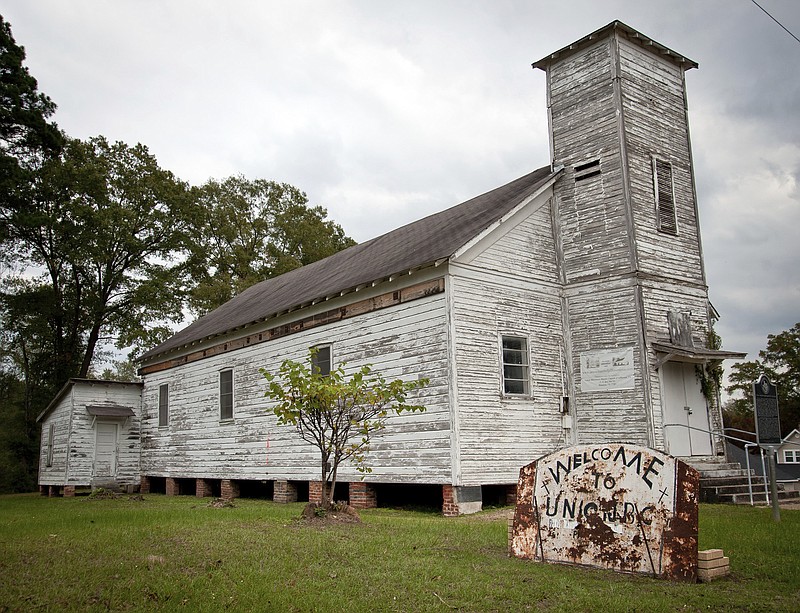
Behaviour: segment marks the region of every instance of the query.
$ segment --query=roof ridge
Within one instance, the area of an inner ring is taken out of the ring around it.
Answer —
[[[548,165],[461,203],[414,221],[364,242],[278,276],[256,283],[213,311],[199,318],[161,344],[145,353],[139,360],[145,361],[163,353],[261,321],[278,314],[309,304],[318,299],[348,291],[366,283],[371,283],[402,271],[413,270],[451,256],[470,239],[488,227],[555,174]]]

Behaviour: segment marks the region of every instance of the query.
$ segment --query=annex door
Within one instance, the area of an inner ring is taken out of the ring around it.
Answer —
[[[668,454],[675,456],[703,456],[712,455],[712,449],[707,402],[695,372],[695,365],[691,363],[668,361],[662,365],[661,370],[665,432]],[[680,424],[671,426],[666,424]]]
[[[112,477],[116,477],[117,449],[117,435],[118,425],[114,423],[101,422],[99,420],[96,424],[96,441],[95,450],[94,473],[94,478]]]

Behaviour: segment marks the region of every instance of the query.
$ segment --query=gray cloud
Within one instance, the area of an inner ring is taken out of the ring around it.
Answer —
[[[193,184],[234,174],[287,181],[301,188],[352,236],[361,241],[472,197],[549,162],[543,72],[531,70],[530,63],[617,18],[701,64],[687,76],[697,188],[711,300],[723,316],[718,328],[728,348],[757,354],[769,333],[781,332],[800,320],[799,226],[800,120],[799,45],[750,2],[670,0],[654,3],[637,0],[530,1],[278,2],[207,2],[172,0],[168,3],[6,0],[3,14],[27,52],[30,71],[59,106],[56,120],[70,135],[83,138],[95,135],[148,145],[162,165]],[[763,4],[797,34],[800,30],[800,4],[793,0],[763,0]]]

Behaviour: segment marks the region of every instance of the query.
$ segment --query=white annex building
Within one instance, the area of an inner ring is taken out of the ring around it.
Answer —
[[[341,467],[336,495],[369,507],[403,493],[434,492],[447,515],[479,510],[482,502],[512,497],[521,465],[567,445],[622,441],[650,447],[690,460],[724,458],[720,404],[702,385],[708,367],[724,359],[744,356],[715,347],[701,245],[688,125],[684,73],[698,64],[617,21],[533,63],[546,76],[551,163],[475,198],[304,267],[257,284],[141,356],[142,385],[72,380],[42,415],[41,487],[73,489],[111,481],[169,494],[242,495],[257,491],[283,502],[319,495],[318,450],[302,441],[291,427],[277,425],[264,397],[266,385],[259,368],[275,370],[286,357],[302,361],[315,346],[336,365],[343,362],[354,368],[369,363],[388,378],[428,378],[431,383],[413,398],[428,410],[391,419],[368,456],[373,472],[364,478],[350,466]]]

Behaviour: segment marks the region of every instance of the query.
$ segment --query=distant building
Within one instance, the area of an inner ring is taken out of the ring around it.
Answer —
[[[42,424],[41,449],[39,471],[39,486],[42,493],[60,493],[71,495],[80,487],[94,488],[133,489],[140,485],[140,424],[142,384],[84,379],[71,379],[36,420]]]
[[[718,399],[704,397],[701,382],[706,366],[745,354],[716,350],[710,340],[713,310],[709,302],[700,237],[683,73],[697,64],[617,21],[534,63],[546,73],[551,163],[489,192],[307,266],[257,284],[145,354],[141,360],[142,388],[140,477],[143,490],[228,496],[261,486],[277,501],[317,496],[319,474],[317,449],[301,441],[292,428],[277,425],[264,399],[265,383],[258,369],[276,369],[284,358],[303,360],[315,346],[334,364],[370,365],[390,378],[428,377],[430,384],[413,399],[427,406],[427,412],[391,419],[368,456],[373,470],[364,480],[350,465],[341,467],[339,479],[350,488],[336,497],[357,495],[362,504],[378,504],[393,485],[436,493],[447,515],[479,510],[483,501],[512,495],[521,465],[566,445],[626,441],[691,459],[724,457]]]
[[[798,471],[797,475],[800,479],[800,431],[795,429],[783,438],[780,446],[776,448],[777,457],[776,459],[779,464],[793,465],[798,467]]]
[[[800,431],[795,429],[782,439],[782,443],[775,449],[776,457],[776,481],[783,484],[785,490],[800,490]],[[754,482],[754,487],[759,487],[764,483],[763,479],[768,471],[768,459],[765,451],[763,461],[760,449],[753,447],[746,450],[728,443],[727,452],[730,460],[738,463],[745,467],[749,467],[759,479]]]

